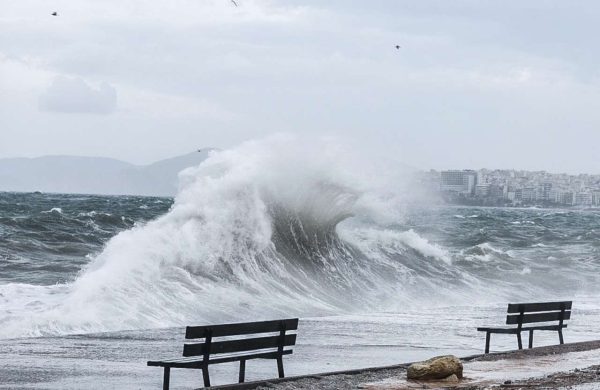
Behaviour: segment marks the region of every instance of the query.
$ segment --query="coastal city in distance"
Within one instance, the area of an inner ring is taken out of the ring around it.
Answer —
[[[438,192],[445,201],[449,203],[472,205],[519,207],[537,206],[544,207],[567,207],[571,206],[583,208],[600,207],[600,175],[581,174],[575,175],[563,174],[555,174],[544,171],[498,170],[482,169],[478,170],[446,170],[440,171],[432,170],[421,173],[420,180],[423,185],[431,190]]]

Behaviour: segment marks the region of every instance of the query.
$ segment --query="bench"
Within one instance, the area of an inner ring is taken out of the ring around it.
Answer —
[[[208,366],[214,364],[239,361],[239,383],[243,383],[245,379],[245,370],[246,360],[255,359],[273,359],[277,360],[278,373],[280,378],[284,378],[283,355],[291,354],[296,341],[296,333],[285,334],[289,331],[296,331],[298,326],[298,318],[268,321],[202,326],[187,326],[185,339],[204,339],[200,342],[183,344],[183,358],[179,358],[157,361],[147,361],[148,366],[164,367],[163,390],[169,389],[170,375],[170,368],[202,369],[204,387],[210,387],[210,380]],[[272,333],[266,336],[265,333]]]
[[[517,325],[510,327],[477,327],[478,331],[486,332],[486,339],[485,354],[489,353],[490,337],[492,333],[517,334],[518,349],[522,349],[521,331],[529,331],[529,348],[533,348],[533,334],[534,330],[558,331],[559,339],[560,344],[564,344],[562,329],[567,327],[564,321],[569,320],[571,315],[572,301],[563,301],[561,302],[549,302],[527,303],[508,304],[506,323],[508,325]],[[530,325],[522,326],[525,324],[536,324]]]

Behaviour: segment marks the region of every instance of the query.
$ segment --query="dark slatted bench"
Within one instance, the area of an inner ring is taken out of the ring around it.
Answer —
[[[147,366],[155,366],[164,367],[163,389],[169,389],[170,369],[175,368],[202,369],[204,386],[210,388],[210,380],[208,366],[212,364],[240,361],[239,378],[239,383],[243,383],[245,378],[245,366],[246,360],[255,359],[276,359],[279,377],[284,378],[283,355],[291,354],[296,341],[296,333],[285,334],[289,331],[296,331],[298,326],[298,318],[269,321],[240,323],[205,326],[187,326],[185,339],[204,339],[198,343],[185,343],[183,350],[183,358],[147,362]],[[271,335],[264,335],[264,333],[271,333]]]
[[[518,349],[522,349],[521,331],[529,331],[529,348],[533,348],[533,334],[534,330],[558,331],[559,339],[560,344],[564,344],[562,329],[567,327],[564,321],[569,320],[571,315],[572,301],[563,301],[561,302],[548,302],[508,304],[506,325],[517,325],[510,327],[480,327],[476,330],[486,332],[486,340],[485,353],[489,353],[490,336],[492,333],[517,334]],[[537,324],[524,326],[523,324]]]

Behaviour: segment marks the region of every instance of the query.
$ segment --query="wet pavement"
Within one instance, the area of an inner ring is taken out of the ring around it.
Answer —
[[[293,381],[265,386],[265,388],[275,388],[280,390],[319,389],[357,389],[380,390],[425,389],[443,389],[447,388],[464,389],[488,389],[517,388],[538,389],[571,388],[583,390],[600,389],[600,341],[586,342],[536,348],[529,350],[515,351],[470,357],[464,360],[464,378],[457,382],[433,381],[406,381],[406,366],[398,366],[393,368],[368,370],[354,374],[344,373],[333,375],[314,376]]]

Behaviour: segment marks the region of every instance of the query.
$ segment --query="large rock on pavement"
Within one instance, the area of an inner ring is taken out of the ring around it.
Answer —
[[[415,363],[409,366],[407,370],[407,379],[420,380],[442,379],[454,375],[460,380],[463,376],[463,365],[458,357],[451,355],[435,357],[426,361]]]

